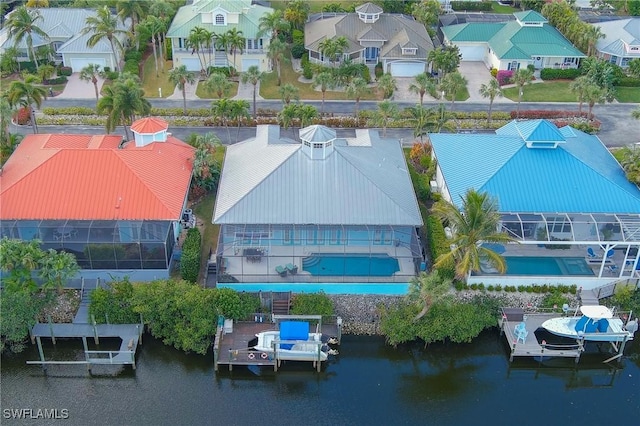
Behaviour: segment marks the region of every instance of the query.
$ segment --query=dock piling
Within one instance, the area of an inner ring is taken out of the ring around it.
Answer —
[[[44,372],[46,373],[46,364],[44,364],[45,360],[42,344],[40,336],[37,336],[36,338],[37,342],[40,359],[42,363],[42,367]]]
[[[85,354],[85,359],[87,363],[87,369],[91,374],[91,364],[89,358],[88,350],[88,346],[86,336],[82,336],[82,340]]]
[[[55,335],[53,329],[52,320],[50,315],[47,316],[50,332],[52,340],[52,342],[55,346],[56,342]]]

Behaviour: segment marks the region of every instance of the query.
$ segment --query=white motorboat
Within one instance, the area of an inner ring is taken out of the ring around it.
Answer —
[[[323,350],[322,333],[309,333],[309,323],[298,321],[289,321],[280,323],[280,329],[267,331],[256,334],[258,340],[253,349],[267,354],[274,355],[274,347],[277,354],[277,358],[282,360],[307,361],[326,361],[328,356],[327,352]]]
[[[616,342],[627,340],[632,340],[637,326],[635,321],[631,321],[625,325],[621,319],[614,316],[610,309],[604,306],[583,306],[579,308],[583,316],[563,317],[558,317],[547,320],[541,326],[551,333],[559,336],[578,339],[583,339],[586,341],[593,341]]]

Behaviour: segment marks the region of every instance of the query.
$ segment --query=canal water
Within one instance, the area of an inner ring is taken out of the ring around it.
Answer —
[[[253,372],[242,368],[214,374],[211,356],[185,355],[146,335],[139,353],[135,372],[130,368],[96,367],[90,377],[83,365],[49,367],[47,376],[38,366],[26,365],[24,361],[39,359],[35,346],[19,356],[2,357],[1,378],[2,425],[25,424],[106,425],[349,425],[483,425],[487,424],[556,425],[638,424],[640,416],[640,353],[638,341],[628,347],[626,358],[614,368],[602,365],[605,354],[584,355],[577,367],[570,359],[547,360],[542,363],[521,359],[509,364],[507,349],[497,331],[486,331],[470,344],[437,344],[424,348],[419,344],[390,348],[381,338],[345,336],[338,357],[328,363],[321,373],[316,373],[310,364],[288,365],[277,373],[267,370]],[[68,420],[8,420],[6,409],[37,409],[68,409]],[[80,340],[45,344],[45,354],[52,359],[82,359]]]

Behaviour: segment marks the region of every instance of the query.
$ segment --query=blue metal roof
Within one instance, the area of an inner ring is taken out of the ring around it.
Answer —
[[[549,128],[539,123],[512,122],[497,131],[496,135],[430,134],[431,142],[448,189],[454,203],[461,206],[461,197],[471,188],[481,191],[486,191],[498,198],[500,210],[504,212],[545,213],[607,213],[640,214],[640,189],[629,181],[615,159],[598,138],[575,129],[556,131],[555,137],[562,137],[565,142],[554,149],[544,148],[528,148],[524,137],[516,133],[517,129],[533,129],[530,136],[540,131],[540,137],[548,137]]]
[[[529,120],[525,121],[514,121],[495,131],[498,135],[521,136],[526,142],[538,142],[542,141],[547,142],[556,142],[563,143],[565,142],[565,138],[559,129],[553,124],[546,120]]]

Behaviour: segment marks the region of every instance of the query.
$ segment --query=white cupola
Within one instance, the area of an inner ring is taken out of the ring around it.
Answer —
[[[313,125],[304,128],[299,131],[299,135],[302,142],[302,150],[311,160],[323,160],[333,153],[334,147],[334,141],[336,138],[336,131],[321,125]]]

